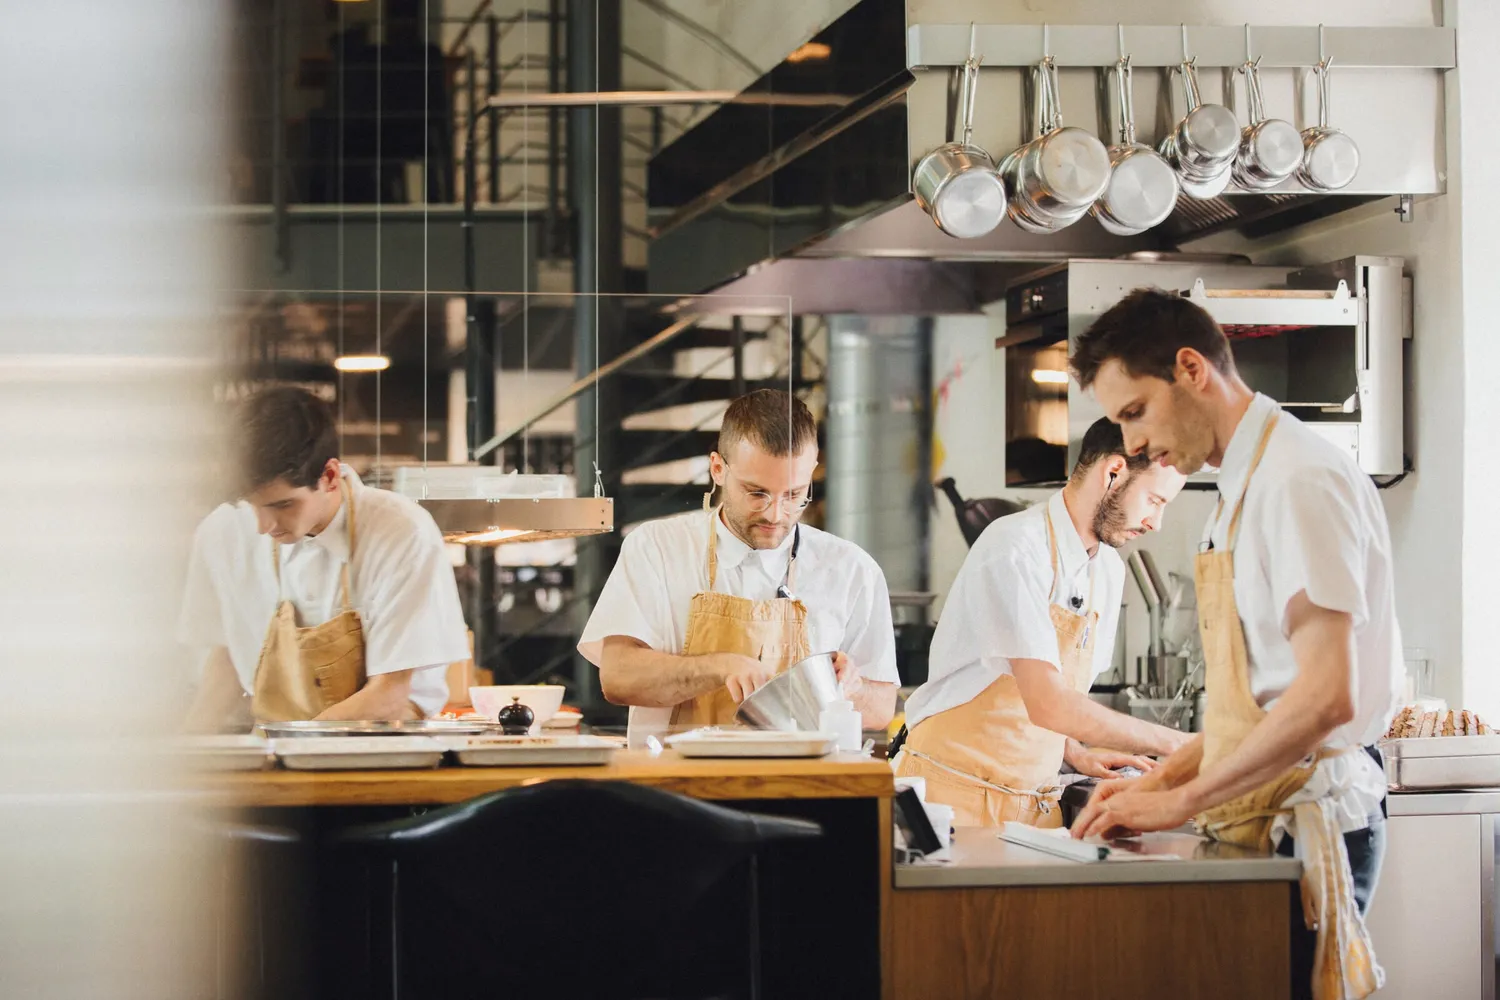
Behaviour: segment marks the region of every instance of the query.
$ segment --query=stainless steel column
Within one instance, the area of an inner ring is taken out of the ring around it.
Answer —
[[[863,547],[882,566],[891,591],[924,591],[927,585],[931,457],[931,319],[918,317],[830,316],[829,321],[826,438],[826,529]]]

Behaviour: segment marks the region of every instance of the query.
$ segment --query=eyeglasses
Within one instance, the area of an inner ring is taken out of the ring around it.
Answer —
[[[748,502],[747,507],[750,513],[760,514],[771,508],[777,498],[768,492],[756,490],[744,490],[744,495]],[[782,496],[787,508],[793,512],[804,510],[810,505],[813,499],[811,483],[803,489],[796,490]],[[726,470],[732,474],[726,463]]]

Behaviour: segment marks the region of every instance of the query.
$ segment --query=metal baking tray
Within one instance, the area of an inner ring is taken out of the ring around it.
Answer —
[[[449,736],[477,735],[500,732],[499,723],[474,720],[429,719],[396,721],[323,721],[315,720],[259,723],[257,727],[272,739],[300,737]]]
[[[734,729],[725,730],[710,727],[672,736],[665,743],[684,757],[695,758],[738,757],[791,758],[821,757],[837,751],[837,740],[833,735],[819,732],[796,732]]]
[[[1414,738],[1387,740],[1380,744],[1389,788],[1395,791],[1500,787],[1500,735]]]
[[[272,744],[275,754],[286,768],[301,770],[343,770],[432,768],[440,764],[445,752],[444,743],[437,738],[422,736],[384,736],[376,738],[348,737],[340,741],[294,739],[275,739]]]
[[[460,764],[472,766],[582,766],[607,764],[622,744],[617,741],[590,735],[562,735],[558,736],[486,736],[463,738],[447,738],[442,741]]]
[[[259,736],[247,735],[211,735],[209,736],[183,737],[172,744],[192,768],[219,771],[249,771],[265,769],[273,765],[275,761],[269,742]]]

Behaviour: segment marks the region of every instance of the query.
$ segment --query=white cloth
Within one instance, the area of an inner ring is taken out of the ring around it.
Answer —
[[[578,644],[579,653],[598,666],[605,637],[629,636],[662,653],[681,654],[693,594],[707,589],[709,514],[701,511],[643,523],[624,538],[619,558],[601,593]],[[868,681],[899,683],[887,583],[877,563],[858,546],[821,530],[803,525],[792,591],[807,606],[810,649],[814,652],[843,651]],[[773,599],[786,575],[793,535],[775,549],[754,550],[736,537],[720,520],[716,523],[718,570],[715,591],[756,601]],[[647,732],[665,730],[673,709],[633,706],[630,711],[630,738],[633,745]]]
[[[1090,558],[1058,492],[1046,502],[1000,519],[988,526],[969,552],[949,592],[931,644],[928,679],[906,702],[906,724],[909,730],[925,718],[969,702],[1001,676],[1011,672],[1010,659],[1035,659],[1058,665],[1057,637],[1048,610],[1052,603],[1076,613],[1099,612],[1094,638],[1093,677],[1111,668],[1124,582],[1124,565],[1115,549],[1101,543]],[[1058,543],[1059,569],[1054,587],[1047,527],[1049,518]]]
[[[428,716],[440,711],[447,702],[446,666],[469,658],[468,640],[454,576],[440,531],[429,514],[410,498],[363,485],[353,471],[344,467],[345,484],[354,497],[356,534],[353,560],[349,560],[346,499],[328,526],[318,535],[281,547],[281,595],[293,603],[300,627],[311,627],[328,621],[339,612],[341,567],[350,562],[350,599],[362,622],[367,676],[414,668],[410,699]],[[262,645],[279,599],[270,539],[258,533],[255,513],[247,503],[220,505],[201,522],[195,534],[178,629],[179,642],[204,650],[225,646],[245,691],[251,692]]]
[[[1219,549],[1227,545],[1232,511],[1242,494],[1245,502],[1234,552],[1234,591],[1247,646],[1251,692],[1266,709],[1287,690],[1298,671],[1287,631],[1287,604],[1301,591],[1318,607],[1351,614],[1354,626],[1355,719],[1332,734],[1330,747],[1359,746],[1376,742],[1387,729],[1400,701],[1404,672],[1400,631],[1396,616],[1392,549],[1384,507],[1373,484],[1348,454],[1283,410],[1246,492],[1247,475],[1266,422],[1279,408],[1269,397],[1257,394],[1226,449],[1217,480],[1224,511],[1205,527],[1204,539]],[[1309,785],[1287,802],[1288,806],[1332,793],[1343,832],[1363,829],[1386,791],[1385,776],[1365,752],[1352,752],[1323,761]]]

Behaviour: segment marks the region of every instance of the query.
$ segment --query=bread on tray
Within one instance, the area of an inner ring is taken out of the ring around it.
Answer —
[[[1383,739],[1397,739],[1483,735],[1490,735],[1494,732],[1477,714],[1467,710],[1453,711],[1420,711],[1416,706],[1408,705],[1398,713]]]

